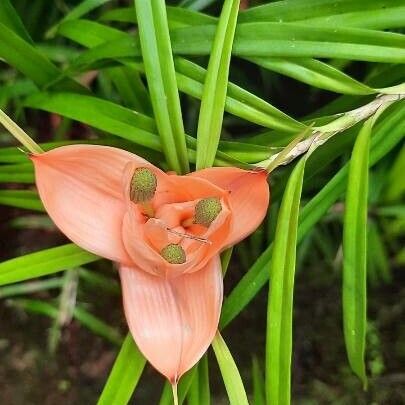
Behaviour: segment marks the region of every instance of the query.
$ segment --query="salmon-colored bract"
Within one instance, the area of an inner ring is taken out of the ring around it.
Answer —
[[[266,171],[249,171],[236,168],[209,168],[183,176],[166,173],[140,157],[120,149],[94,145],[70,145],[31,156],[35,169],[37,188],[47,212],[63,233],[76,244],[89,251],[119,263],[125,312],[130,330],[139,348],[152,365],[173,384],[200,359],[214,338],[218,325],[223,294],[223,283],[219,255],[222,250],[238,242],[254,231],[264,218],[269,200],[269,191]],[[137,170],[153,176],[152,193],[147,201],[134,201],[133,180]],[[196,221],[196,205],[206,201],[208,223]],[[220,208],[213,213],[209,211],[212,207]]]

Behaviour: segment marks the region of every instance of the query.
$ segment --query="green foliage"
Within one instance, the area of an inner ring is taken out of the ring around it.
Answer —
[[[146,361],[137,348],[130,334],[128,334],[123,343],[117,358],[112,369],[109,377],[101,395],[98,401],[98,405],[111,404],[123,405],[128,403],[143,371]]]
[[[169,167],[179,173],[187,173],[189,169],[180,103],[177,86],[166,14],[165,4],[163,0],[151,0],[151,2],[143,1],[135,1],[142,54],[150,94],[155,117],[163,148]]]
[[[271,282],[269,292],[267,320],[266,357],[266,394],[267,402],[271,404],[283,404],[290,403],[291,368],[292,346],[292,320],[294,283],[298,219],[303,179],[306,159],[302,159],[297,165],[289,178],[281,204],[278,217],[272,257],[270,265],[270,276]]]
[[[342,289],[344,334],[349,361],[353,369],[362,380],[365,387],[367,386],[367,381],[364,358],[367,320],[366,315],[367,305],[366,298],[367,294],[366,289],[367,259],[366,245],[367,225],[368,175],[370,141],[373,119],[369,119],[362,127],[354,146],[349,168],[344,224],[343,247],[343,285]]]
[[[231,405],[247,405],[249,404],[245,390],[237,367],[228,348],[225,343],[221,335],[218,332],[212,344],[224,381],[228,395],[229,400]]]
[[[221,254],[226,291],[219,329],[224,329],[233,321],[243,327],[246,320],[267,314],[260,292],[269,280],[265,359],[256,356],[264,351],[263,329],[254,324],[250,346],[239,352],[235,336],[228,334],[233,356],[219,333],[212,344],[231,405],[249,403],[242,379],[251,374],[253,404],[289,404],[297,392],[291,382],[293,348],[300,330],[293,329],[293,302],[303,285],[314,285],[326,295],[332,286],[341,285],[343,328],[349,366],[366,387],[367,374],[371,375],[369,401],[384,403],[377,391],[378,377],[390,372],[386,357],[401,359],[400,349],[386,343],[384,323],[377,319],[378,288],[401,288],[397,270],[405,261],[402,239],[405,231],[404,182],[405,85],[404,1],[392,0],[297,0],[240,2],[236,0],[131,1],[93,0],[58,2],[52,10],[41,0],[0,1],[0,95],[1,121],[28,150],[39,152],[75,142],[111,145],[135,152],[163,168],[183,172],[212,166],[275,167],[270,176],[271,204],[267,218],[249,240]],[[128,334],[123,343],[117,325],[89,311],[94,292],[115,298],[121,289],[107,263],[91,264],[100,259],[72,244],[49,248],[45,241],[4,252],[4,260],[0,265],[0,300],[7,299],[12,309],[44,315],[51,319],[49,342],[54,349],[71,319],[114,345],[122,345],[98,404],[128,404],[134,394],[146,362]],[[33,166],[5,130],[0,133],[0,205],[4,206],[4,232],[43,232],[56,239],[57,231],[47,218],[35,188]],[[178,388],[179,403],[202,404],[216,403],[217,370],[207,355],[181,379]],[[340,364],[318,381],[320,375],[303,376],[317,387],[308,403],[361,402],[355,395],[337,399],[336,392],[355,390]],[[164,385],[159,404],[172,404],[171,384]],[[300,133],[306,135],[290,152],[287,147]],[[253,367],[239,360],[247,349]],[[330,344],[325,340],[315,342],[321,348]],[[313,276],[313,269],[322,269],[322,276]],[[303,361],[297,356],[297,368]],[[314,336],[321,332],[311,329]]]
[[[21,281],[52,274],[63,270],[67,268],[75,267],[98,260],[98,257],[85,251],[73,244],[67,244],[56,248],[52,248],[11,259],[0,264],[0,285],[15,283]]]
[[[196,168],[197,170],[209,167],[213,165],[220,138],[227,88],[230,61],[240,1],[238,0],[225,0],[220,18],[216,29],[215,36],[212,47],[207,72],[204,82],[203,93],[201,99],[201,105],[198,123],[197,136],[197,149]]]

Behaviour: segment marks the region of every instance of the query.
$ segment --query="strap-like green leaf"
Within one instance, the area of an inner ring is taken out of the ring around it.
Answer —
[[[253,405],[266,405],[265,396],[265,385],[264,376],[261,369],[258,358],[254,357],[252,361],[252,373],[253,395]]]
[[[38,211],[44,211],[43,205],[39,198],[37,193],[33,191],[29,190],[0,190],[0,204],[6,205],[18,208],[28,209]]]
[[[343,94],[363,95],[375,93],[377,91],[352,78],[339,70],[323,62],[314,59],[294,58],[250,58],[251,61],[267,69],[280,73],[316,87],[337,92]]]
[[[225,110],[234,115],[263,126],[289,132],[297,132],[304,129],[305,126],[279,110],[264,100],[231,82],[227,82],[227,96],[225,102]],[[178,81],[180,90],[201,100],[203,92],[203,84],[206,79],[207,71],[199,65],[178,56],[175,60]]]
[[[340,0],[333,3],[328,0],[284,0],[256,7],[250,7],[240,13],[239,21],[244,23],[253,22],[297,22],[301,24],[318,25],[333,25],[338,27],[345,26],[374,29],[383,29],[403,27],[403,6],[399,5],[397,0],[370,0],[360,3],[356,3],[350,0]],[[167,11],[170,27],[176,27],[194,25],[216,24],[218,18],[186,9],[168,6]],[[136,23],[136,16],[133,8],[119,8],[106,11],[99,20],[108,21],[114,21]]]
[[[221,328],[225,327],[256,295],[260,289],[264,286],[268,279],[268,264],[271,259],[273,246],[271,244],[257,260],[225,300],[222,311],[220,324]],[[344,166],[303,208],[300,214],[298,232],[298,241],[300,241],[325,214],[344,192],[348,173],[348,167]],[[374,165],[403,139],[403,134],[405,130],[405,101],[400,101],[395,106],[391,107],[390,114],[376,126],[374,134],[371,142],[370,161],[370,165]]]
[[[225,110],[239,117],[263,126],[289,132],[297,132],[303,129],[304,125],[290,117],[262,99],[230,82],[227,85],[227,96],[225,102]],[[90,64],[100,62],[105,55],[105,48],[113,44],[115,49],[120,46],[121,40],[128,40],[128,34],[100,24],[84,20],[76,20],[63,23],[59,30],[60,34],[87,47],[96,49],[85,53],[76,61],[81,63]],[[180,57],[175,57],[176,77],[179,90],[194,97],[201,99],[203,92],[203,86],[206,76],[206,70],[200,66],[190,61]],[[145,67],[137,63],[133,68],[143,72]]]
[[[107,72],[108,76],[110,77],[122,99],[123,105],[147,115],[152,115],[152,108],[150,102],[149,94],[142,81],[140,73],[134,69],[128,66],[123,66],[121,67],[116,67],[108,69]]]
[[[72,93],[47,93],[37,93],[27,98],[25,102],[26,106],[56,113],[61,115],[87,124],[155,151],[161,151],[162,147],[160,142],[161,140],[156,134],[156,129],[154,120],[146,115],[141,114],[112,102],[89,96]],[[227,152],[218,151],[215,163],[219,166],[223,166],[230,165],[236,166],[245,164],[236,158],[243,156],[240,145],[230,143],[226,143],[224,148]],[[255,146],[251,145],[247,150],[251,152],[254,162],[264,154],[269,155],[271,154],[269,149],[259,147],[257,152]],[[187,136],[188,151],[190,160],[195,161],[195,155],[194,151],[196,142],[191,136]]]
[[[332,2],[328,0],[285,0],[250,8],[242,13],[240,17],[241,22],[266,21],[298,21],[322,17],[326,18],[330,16],[359,11],[365,13],[370,10],[377,10],[394,6],[398,6],[398,0],[367,0],[367,2],[355,2],[351,0],[336,0]]]
[[[154,150],[161,150],[160,140],[156,134],[156,127],[153,119],[140,113],[136,114],[131,110],[111,102],[94,97],[69,93],[37,93],[30,97],[25,101],[25,105],[29,107],[50,111],[95,127]]]
[[[33,167],[32,163],[21,163],[23,164],[9,165],[0,165],[0,182],[21,183],[32,183],[34,180],[34,176]]]
[[[57,30],[59,25],[66,21],[74,20],[79,18],[96,8],[101,6],[111,0],[84,0],[64,16],[65,17],[61,20],[54,26],[49,29],[46,34],[47,37],[51,37],[55,34]]]
[[[133,341],[132,336],[128,333],[121,348],[102,393],[97,403],[99,405],[124,405],[128,404],[143,371],[146,361]]]
[[[346,196],[343,243],[343,285],[342,289],[343,311],[343,325],[347,354],[352,369],[362,381],[365,387],[367,382],[364,357],[365,353],[367,296],[366,292],[367,258],[366,246],[367,232],[367,214],[369,150],[371,131],[374,119],[370,118],[363,126],[358,135],[349,164],[348,183]]]
[[[12,5],[9,0],[2,0],[0,3],[0,22],[16,33],[18,35],[24,40],[32,44],[32,40],[22,22],[18,14]]]
[[[177,86],[166,14],[165,2],[161,0],[135,0],[135,7],[137,11],[139,34],[146,76],[157,127],[161,138],[163,151],[169,166],[179,173],[185,173],[189,171],[189,167],[180,102]]]
[[[218,331],[212,343],[212,346],[222,375],[228,395],[230,405],[249,405],[247,397],[241,377],[233,358],[225,342]]]
[[[169,27],[176,27],[194,25],[217,24],[217,18],[209,15],[178,7],[166,6],[169,23]],[[125,8],[117,8],[107,11],[100,17],[100,21],[112,21],[132,23],[132,24],[137,22],[136,10],[132,7],[127,7]]]
[[[266,356],[266,393],[267,403],[277,405],[286,405],[290,404],[292,341],[292,317],[297,238],[298,217],[306,158],[304,157],[299,162],[292,173],[288,181],[280,207],[277,224],[270,267],[270,275],[271,281],[269,291],[267,319]]]
[[[240,0],[225,0],[220,17],[213,42],[201,101],[201,106],[199,115],[197,135],[197,144],[196,167],[197,170],[212,166],[214,161],[219,142],[221,132],[226,96],[228,82],[229,68]]]
[[[249,23],[237,25],[233,50],[234,54],[243,57],[271,56],[276,57],[303,57],[338,58],[363,61],[405,63],[405,36],[400,34],[355,28],[340,28],[324,26],[312,26],[294,23]],[[211,25],[200,27],[190,27],[173,30],[171,34],[173,50],[176,54],[191,55],[204,55],[209,54],[216,29]],[[191,38],[186,44],[183,38]]]
[[[376,9],[371,9],[367,11],[363,9],[357,11],[335,15],[330,15],[306,19],[307,20],[301,21],[307,24],[326,25],[338,27],[345,26],[349,26],[362,28],[375,29],[402,28],[404,25],[404,20],[405,6],[399,6],[399,1],[398,3],[391,6],[384,5],[386,6]]]
[[[54,273],[70,268],[76,267],[98,260],[98,257],[85,251],[73,244],[68,244],[62,246],[56,247],[25,255],[0,263],[0,285],[10,284]]]
[[[209,371],[208,358],[206,353],[199,363],[199,401],[198,405],[203,404],[210,405],[211,401],[210,394]]]
[[[9,64],[29,78],[39,87],[49,86],[56,82],[61,77],[61,73],[57,67],[51,62],[30,43],[26,41],[5,25],[0,22],[0,56]],[[76,82],[69,78],[65,78],[59,83],[57,88],[74,91],[85,92],[84,88]]]

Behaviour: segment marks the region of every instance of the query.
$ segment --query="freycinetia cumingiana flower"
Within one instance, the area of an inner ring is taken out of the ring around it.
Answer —
[[[182,176],[166,173],[140,157],[120,149],[93,145],[72,145],[60,147],[44,153],[30,155],[35,167],[37,188],[47,212],[62,232],[71,240],[82,248],[118,263],[122,287],[125,313],[130,330],[140,350],[153,366],[173,384],[200,359],[212,341],[218,326],[223,294],[223,282],[219,254],[254,231],[264,218],[269,200],[269,191],[266,171],[252,171],[229,167],[204,169]]]

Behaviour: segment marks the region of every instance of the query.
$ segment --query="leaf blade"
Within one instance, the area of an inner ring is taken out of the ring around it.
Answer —
[[[228,395],[229,400],[231,405],[249,405],[249,404],[242,380],[237,367],[227,346],[218,331],[212,343],[213,349],[218,362]]]
[[[292,322],[292,313],[296,252],[298,219],[306,157],[300,160],[290,176],[284,193],[279,212],[271,262],[271,280],[269,292],[267,315],[266,360],[266,394],[267,402],[273,404],[289,404],[291,393]]]
[[[115,361],[106,384],[103,389],[102,393],[97,402],[98,405],[108,405],[112,404],[117,405],[126,405],[129,401],[134,391],[145,366],[146,360],[136,346],[130,333],[128,333],[122,345],[119,353]]]
[[[22,281],[55,273],[69,268],[73,268],[84,264],[93,262],[99,259],[98,257],[85,251],[73,244],[68,244],[54,248],[46,249],[41,251],[29,254],[5,261],[0,264],[0,285],[4,285]]]
[[[139,35],[146,75],[157,127],[162,143],[162,147],[169,166],[178,173],[185,173],[189,172],[189,167],[180,102],[175,73],[165,6],[164,1],[160,0],[144,1],[134,1],[138,19]]]
[[[373,118],[367,120],[361,129],[355,143],[350,161],[349,168],[344,220],[343,243],[343,281],[342,292],[343,314],[343,327],[348,358],[352,369],[362,381],[365,388],[367,384],[364,357],[365,353],[367,297],[366,288],[367,262],[366,246],[367,224],[368,171],[371,129],[373,124]]]
[[[230,62],[240,0],[225,0],[213,41],[207,72],[204,85],[198,122],[197,136],[196,167],[197,170],[212,166],[214,161],[219,142],[224,112],[227,88]]]

